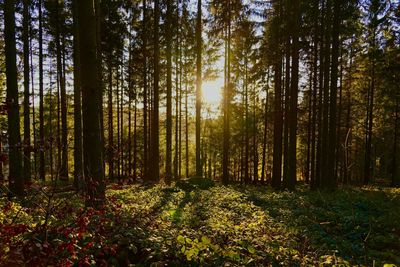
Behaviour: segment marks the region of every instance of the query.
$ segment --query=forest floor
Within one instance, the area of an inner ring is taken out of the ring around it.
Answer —
[[[166,266],[355,266],[400,266],[400,190],[375,187],[344,187],[333,193],[310,191],[301,185],[296,192],[276,192],[264,186],[216,185],[210,180],[192,179],[177,183],[174,187],[133,185],[109,185],[107,192],[107,205],[99,210],[85,209],[83,197],[71,192],[54,193],[48,188],[33,188],[30,197],[18,202],[12,202],[0,197],[0,266],[48,266],[95,266]]]

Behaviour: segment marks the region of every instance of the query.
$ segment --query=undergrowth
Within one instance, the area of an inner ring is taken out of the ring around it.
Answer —
[[[295,192],[275,192],[263,186],[245,186],[241,185],[219,186],[208,180],[194,179],[177,183],[174,187],[133,185],[128,186],[110,185],[107,191],[107,203],[104,208],[97,210],[84,208],[82,197],[74,193],[53,193],[45,188],[19,202],[11,202],[4,198],[0,199],[0,265],[65,266],[126,266],[130,264],[134,266],[224,266],[393,266],[400,263],[400,190],[374,187],[364,188],[342,188],[333,193],[324,193],[301,188]]]

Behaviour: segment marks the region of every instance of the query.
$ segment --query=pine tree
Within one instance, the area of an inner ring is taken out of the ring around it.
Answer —
[[[44,137],[45,139],[44,132],[44,96],[43,75],[43,71],[44,73],[43,66],[43,21],[42,0],[39,0],[38,6],[39,12],[38,10],[39,16],[39,41],[38,39],[39,45],[39,139],[40,144],[39,148],[40,152],[39,167],[39,176],[41,180],[45,180],[45,142]]]
[[[15,27],[15,0],[4,0],[4,22],[5,44],[6,74],[6,79],[7,93],[6,100],[8,112],[8,132],[9,154],[9,187],[12,194],[19,195],[23,195],[24,189],[22,171],[22,160],[21,147],[20,126],[19,107],[18,94],[17,72],[16,59],[16,50]]]
[[[200,177],[202,176],[201,159],[200,153],[201,149],[200,143],[201,133],[201,104],[202,88],[201,90],[202,82],[202,0],[197,0],[197,9],[196,32],[196,176]]]
[[[296,159],[297,151],[297,130],[298,126],[297,121],[297,109],[298,95],[299,87],[298,89],[299,75],[299,43],[300,21],[300,5],[299,1],[295,0],[290,2],[290,7],[286,7],[292,9],[290,13],[291,15],[291,40],[292,38],[291,47],[291,58],[292,62],[290,78],[290,87],[289,91],[290,97],[288,123],[289,130],[288,151],[288,167],[287,180],[284,181],[284,186],[290,190],[294,189],[296,181],[297,170],[296,165],[297,157]]]
[[[149,180],[153,182],[159,182],[159,80],[160,76],[159,59],[159,29],[160,11],[160,7],[159,0],[154,0],[154,34],[153,38],[154,52],[154,65],[153,74],[154,78],[153,85],[153,97],[151,134],[150,159],[151,159],[149,169]]]
[[[172,0],[167,0],[166,29],[166,43],[167,49],[166,47],[167,67],[166,65],[167,71],[167,79],[166,84],[167,90],[166,125],[166,173],[165,180],[167,184],[170,184],[172,179],[172,56],[171,52],[172,48]]]
[[[81,72],[80,68],[79,53],[80,55],[79,42],[79,35],[78,12],[77,8],[78,6],[77,0],[73,0],[72,4],[73,6],[73,23],[74,31],[73,33],[74,37],[73,44],[74,76],[74,184],[75,188],[79,190],[82,188],[83,178],[83,164],[82,141],[82,126],[81,95],[80,72]]]
[[[30,115],[30,96],[29,85],[30,81],[29,46],[29,28],[30,20],[29,16],[30,0],[24,0],[23,5],[23,43],[24,81],[24,100],[23,104],[24,110],[24,138],[23,142],[24,152],[24,158],[23,162],[24,168],[24,177],[25,181],[30,181],[31,177],[31,146]]]
[[[100,115],[102,111],[101,102],[101,82],[97,68],[99,68],[99,56],[97,52],[96,23],[96,19],[94,7],[91,0],[80,0],[78,6],[79,10],[78,14],[79,36],[78,35],[80,49],[79,53],[80,61],[80,71],[82,94],[83,141],[84,161],[84,171],[86,186],[88,197],[86,205],[91,206],[99,206],[104,202],[105,194],[103,163],[102,151],[103,152],[101,137]]]
[[[282,118],[282,100],[281,102],[282,94],[282,54],[280,46],[280,29],[282,21],[282,0],[278,0],[274,2],[274,15],[271,27],[271,45],[274,50],[273,58],[274,82],[274,116],[273,159],[272,185],[275,189],[279,189],[281,186],[282,164],[282,133],[283,129]]]

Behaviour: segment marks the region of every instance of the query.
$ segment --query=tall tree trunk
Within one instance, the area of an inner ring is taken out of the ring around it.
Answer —
[[[290,37],[291,31],[291,19],[288,19],[285,31],[285,61],[284,65],[285,69],[284,74],[285,81],[284,85],[284,104],[283,102],[284,109],[283,132],[283,176],[282,178],[284,185],[287,183],[288,176],[289,160],[289,131],[290,97],[290,82],[291,72],[290,74],[291,67],[291,63],[290,59],[291,55],[291,35]],[[286,9],[289,9],[290,4],[289,0],[286,0],[285,5],[286,3]],[[288,10],[286,16],[289,18],[291,18],[290,10]]]
[[[231,84],[231,63],[230,65],[231,50],[231,0],[228,0],[228,24],[226,28],[227,32],[226,40],[226,75],[225,80],[226,78],[226,84],[224,90],[224,107],[223,111],[224,115],[223,131],[223,158],[222,167],[223,171],[222,178],[222,182],[226,185],[229,181],[229,163],[230,129],[230,110],[231,88],[230,90]]]
[[[313,52],[313,71],[312,88],[313,86],[312,95],[312,119],[311,126],[312,124],[311,135],[311,143],[312,141],[311,150],[311,160],[310,158],[311,163],[310,170],[311,168],[310,175],[310,186],[312,189],[316,188],[316,148],[317,142],[316,138],[317,138],[316,132],[317,128],[317,94],[318,86],[317,88],[318,78],[318,35],[317,31],[318,25],[318,21],[314,25],[314,34],[313,39],[314,37]],[[315,9],[318,13],[318,5],[317,3]]]
[[[178,134],[179,132],[178,139],[178,179],[181,179],[182,175],[182,118],[182,98],[183,94],[182,85],[184,68],[183,65],[183,61],[184,45],[184,34],[182,24],[183,23],[181,18],[178,4],[177,13],[177,24],[179,25],[177,33],[180,41],[178,43],[178,58],[179,62],[178,66],[179,72],[179,83],[178,106]],[[186,5],[182,1],[182,8],[183,12],[186,12]]]
[[[117,61],[116,72],[116,99],[117,105],[116,109],[117,115],[117,146],[116,161],[117,169],[116,171],[118,182],[121,178],[121,141],[120,136],[121,131],[120,108],[120,78],[118,62]]]
[[[291,6],[293,14],[292,31],[292,47],[291,52],[292,64],[291,73],[290,96],[290,112],[288,118],[289,131],[288,158],[288,174],[287,181],[284,185],[290,190],[294,190],[296,182],[297,168],[297,109],[298,95],[299,87],[298,89],[299,75],[299,43],[300,19],[300,4],[298,0],[293,0]]]
[[[180,43],[178,47],[179,47],[178,53],[179,61],[179,96],[178,101],[179,105],[178,110],[179,110],[178,115],[179,126],[178,131],[179,135],[178,141],[179,139],[178,154],[178,179],[181,179],[182,175],[181,176],[182,170],[182,94],[182,78],[183,74],[182,57],[182,46],[184,46]],[[179,21],[178,19],[178,23],[179,25]],[[179,17],[179,12],[178,15]]]
[[[322,123],[321,150],[321,186],[327,189],[330,187],[330,183],[328,175],[328,154],[330,154],[329,147],[329,115],[330,107],[329,103],[330,94],[329,96],[330,88],[330,76],[331,54],[331,50],[330,46],[331,40],[331,2],[327,0],[326,9],[326,23],[324,31],[325,41],[324,54],[323,87]]]
[[[43,74],[43,21],[42,4],[42,0],[39,0],[39,41],[38,39],[39,45],[39,139],[40,145],[39,152],[40,150],[39,167],[39,176],[41,180],[45,181],[45,152],[44,129],[44,97]]]
[[[155,182],[159,182],[159,78],[160,74],[159,65],[159,29],[160,11],[159,0],[154,0],[154,42],[153,40],[154,47],[154,67],[153,102],[153,106],[151,132],[151,165],[149,168],[150,173],[149,176],[150,181]]]
[[[129,34],[128,57],[128,62],[127,66],[128,70],[128,75],[127,79],[128,85],[128,141],[127,139],[128,145],[128,167],[127,172],[129,179],[132,177],[132,120],[132,95],[136,101],[136,86],[134,90],[134,84],[132,72],[132,68],[133,63],[132,56],[133,51],[132,38],[133,38],[132,31],[132,27],[130,24],[129,29]],[[135,125],[134,134],[136,134],[136,102],[135,105],[134,110],[135,116]],[[133,25],[132,15],[131,13],[130,18],[131,22]],[[136,171],[135,173],[135,181],[136,179]]]
[[[393,149],[392,168],[392,177],[391,186],[394,187],[399,187],[400,185],[400,178],[399,180],[397,169],[398,171],[397,160],[397,154],[398,134],[398,130],[399,110],[399,101],[397,96],[396,100],[395,115],[393,143]]]
[[[137,95],[135,90],[134,105],[134,129],[133,144],[134,148],[133,149],[133,178],[135,182],[137,179],[137,153],[138,155],[137,149],[138,145],[137,144]]]
[[[174,175],[175,179],[177,179],[179,170],[178,171],[179,165],[178,161],[179,159],[179,92],[179,66],[178,62],[179,44],[179,34],[177,37],[175,51],[176,49],[175,64],[175,138],[174,169]]]
[[[61,138],[61,108],[60,91],[60,87],[59,70],[57,66],[56,74],[57,94],[57,122],[56,120],[57,126],[57,142],[56,140],[57,146],[57,159],[56,178],[59,179],[60,177],[60,173],[62,162],[61,153],[62,155]]]
[[[340,17],[340,12],[341,0],[336,0],[338,1],[334,1],[333,12],[332,39],[332,50],[331,63],[330,94],[329,98],[330,102],[329,113],[329,133],[327,163],[327,168],[326,187],[333,190],[336,186],[335,166],[336,154],[337,123],[337,94],[338,72],[339,48],[340,43],[339,39]]]
[[[179,121],[180,117],[179,108],[179,100],[181,92],[180,89],[180,83],[179,79],[181,78],[180,72],[181,73],[180,65],[179,61],[180,59],[179,54],[180,56],[180,42],[182,41],[180,32],[181,28],[177,26],[176,31],[175,56],[175,93],[176,91],[175,98],[175,139],[174,172],[174,176],[177,181],[179,177],[179,149],[180,139],[179,141],[180,136],[179,129],[180,122]],[[178,26],[179,24],[179,8],[177,8],[175,14],[178,19]]]
[[[73,6],[73,15],[74,23],[73,28],[74,32],[73,49],[74,73],[74,185],[77,190],[81,190],[83,185],[83,162],[82,139],[82,127],[81,94],[80,73],[79,48],[79,36],[78,13],[78,0],[73,0],[72,4]]]
[[[30,24],[29,12],[30,0],[24,0],[23,3],[23,48],[24,82],[24,104],[23,102],[24,110],[24,140],[23,144],[24,158],[23,162],[24,168],[24,181],[30,181],[31,177],[31,148],[30,116],[30,94],[29,87],[30,79],[29,50],[29,22]]]
[[[23,182],[22,169],[21,139],[20,132],[20,121],[19,112],[18,91],[16,58],[15,20],[15,0],[4,0],[4,26],[6,69],[6,80],[7,92],[6,101],[8,109],[8,133],[9,155],[9,188],[12,193],[16,195],[22,195],[24,190]]]
[[[54,180],[53,163],[53,148],[54,140],[58,141],[58,137],[57,139],[54,138],[53,133],[53,104],[52,79],[53,77],[52,68],[50,64],[49,82],[50,86],[49,91],[49,137],[50,148],[49,150],[50,176],[51,182],[55,181]]]
[[[100,104],[103,110],[103,100],[105,89],[103,78],[103,58],[102,43],[101,39],[102,33],[101,29],[104,22],[105,18],[102,11],[101,5],[101,1],[105,0],[94,0],[94,4],[96,23],[96,51],[98,58],[98,69],[97,67],[98,75],[101,83],[100,94],[101,92],[100,100]],[[104,112],[101,112],[100,116],[101,138],[101,146],[103,151],[103,160],[106,152],[105,141]],[[104,159],[103,162],[103,171],[104,173],[106,163]]]
[[[131,92],[132,89],[130,85],[128,91],[128,135],[127,139],[128,155],[128,160],[127,177],[130,179],[132,176],[132,96],[131,98],[132,90]],[[132,78],[128,78],[128,82],[129,84],[131,83],[130,79]],[[133,108],[135,109],[134,112],[136,112],[136,106]],[[131,77],[131,75],[128,76]]]
[[[343,183],[346,184],[349,182],[350,178],[350,167],[351,145],[351,108],[352,104],[351,97],[351,89],[352,81],[351,77],[352,73],[353,58],[352,53],[352,49],[350,52],[350,61],[349,72],[350,76],[349,83],[347,90],[347,102],[346,129],[346,137],[344,150],[345,150],[344,154],[345,158],[344,163],[344,172]]]
[[[212,123],[209,128],[209,132],[208,149],[208,155],[209,153],[208,160],[208,173],[206,173],[206,177],[209,179],[211,179],[212,175],[212,145],[212,141],[211,141],[213,137],[213,130]]]
[[[111,53],[108,59],[108,80],[109,84],[108,93],[108,161],[109,167],[108,172],[109,180],[114,180],[114,139],[113,110],[113,79],[112,62]]]
[[[282,164],[282,131],[283,133],[282,111],[282,54],[280,50],[280,36],[281,32],[278,27],[274,31],[274,45],[275,49],[274,62],[274,94],[275,92],[274,101],[274,135],[273,142],[274,140],[273,151],[273,161],[272,184],[272,188],[279,189],[281,186]],[[278,10],[278,25],[280,25],[282,21],[282,1],[280,0],[276,6]]]
[[[245,183],[249,183],[250,181],[249,168],[249,145],[250,147],[249,140],[249,127],[250,129],[249,120],[249,97],[247,75],[247,59],[244,60],[245,68],[244,82],[243,80],[244,87],[245,109],[245,124],[244,128],[245,134],[245,154],[243,162],[244,164],[244,179]]]
[[[3,161],[0,161],[0,183],[1,185],[4,181],[3,163]],[[0,155],[3,155],[3,150],[2,141],[3,143],[2,139],[2,135],[0,135]]]
[[[261,169],[262,167],[261,174],[261,182],[265,182],[267,177],[266,173],[267,155],[266,156],[267,150],[267,144],[268,124],[268,112],[269,100],[268,102],[269,94],[269,81],[270,69],[268,68],[267,78],[266,83],[266,94],[265,98],[264,115],[264,124],[263,141],[262,156],[262,160]]]
[[[201,149],[200,144],[201,122],[201,100],[202,94],[201,90],[202,82],[202,69],[201,71],[202,65],[202,0],[197,0],[197,11],[196,34],[196,176],[200,177],[202,176],[201,161],[200,153]]]
[[[124,104],[124,100],[123,102],[124,96],[124,80],[123,73],[124,75],[123,69],[124,71],[124,58],[122,54],[121,67],[121,76],[120,105],[120,151],[119,149],[121,163],[120,164],[121,171],[120,172],[120,178],[123,178],[125,173],[124,162],[124,152],[125,148],[124,143],[124,108],[123,110]]]
[[[375,54],[374,52],[370,57],[371,70],[371,81],[369,89],[367,109],[366,131],[365,152],[364,175],[364,184],[368,184],[372,177],[372,155],[371,157],[372,151],[372,141],[373,119],[374,102],[375,86],[375,69],[376,65]],[[373,35],[373,39],[372,50],[376,52],[376,30],[374,30]]]
[[[240,130],[240,131],[245,134],[240,134],[239,149],[239,158],[237,162],[238,168],[237,166],[238,172],[238,177],[237,177],[240,182],[245,182],[246,162],[245,163],[246,153],[246,101],[246,89],[243,80],[242,87],[242,95],[241,93],[242,103],[241,108],[243,111],[239,117],[242,122],[242,126]],[[236,160],[235,163],[236,165]]]
[[[185,175],[187,179],[189,176],[189,127],[188,118],[189,114],[188,105],[188,96],[189,92],[188,83],[188,75],[186,70],[185,73],[185,149],[186,175]]]
[[[322,123],[323,119],[323,100],[324,78],[324,73],[325,65],[329,64],[324,57],[325,46],[324,43],[324,31],[326,22],[324,17],[324,13],[323,11],[325,7],[325,3],[323,0],[320,14],[320,18],[321,22],[319,28],[319,51],[318,55],[320,64],[319,63],[319,67],[318,88],[319,86],[318,95],[318,109],[317,116],[318,114],[317,121],[318,129],[316,155],[315,180],[314,188],[318,188],[321,186],[322,174],[322,168],[323,170],[322,161],[322,151],[323,127]]]
[[[310,66],[309,85],[309,91],[308,98],[309,96],[308,103],[308,111],[307,132],[307,154],[306,158],[305,175],[305,182],[308,183],[310,182],[310,171],[311,151],[311,142],[312,142],[311,138],[312,132],[311,134],[312,126],[312,113],[313,97],[312,99],[313,90],[312,86],[313,76],[312,69],[311,71],[312,66]]]
[[[142,14],[143,18],[142,25],[142,39],[143,45],[142,43],[143,59],[143,170],[144,176],[147,180],[148,170],[148,126],[147,122],[148,120],[147,116],[148,106],[148,101],[147,78],[147,33],[146,29],[147,25],[147,13],[146,0],[142,0],[142,7],[143,9]]]
[[[59,176],[60,180],[68,180],[68,147],[67,114],[66,84],[64,69],[63,59],[64,47],[65,49],[64,41],[62,44],[62,36],[64,35],[61,31],[61,23],[65,23],[59,19],[63,17],[60,12],[60,4],[57,0],[56,5],[56,17],[57,15],[56,24],[56,37],[57,63],[58,79],[61,99],[59,104],[61,108],[61,126],[62,130],[61,135],[61,166],[59,166]]]
[[[257,104],[257,95],[256,88],[257,87],[253,86],[253,94],[254,92],[253,99],[253,125],[253,173],[253,183],[257,183],[259,178],[258,173],[258,167],[259,163],[258,150],[257,130],[257,118],[256,114]]]
[[[166,95],[167,100],[166,109],[166,168],[165,181],[167,185],[170,185],[172,178],[172,59],[171,61],[172,53],[171,54],[172,46],[172,0],[167,0],[166,29],[166,50],[167,64],[166,68],[167,76],[166,86],[167,92],[166,91],[167,97]]]
[[[84,160],[84,170],[87,192],[88,196],[86,204],[89,206],[98,206],[104,203],[105,195],[104,177],[102,152],[103,152],[101,137],[101,122],[100,115],[102,111],[101,100],[102,93],[100,88],[102,88],[101,81],[98,70],[99,56],[97,53],[96,39],[96,19],[94,7],[92,1],[88,0],[79,0],[79,17],[79,38],[81,75],[83,118],[83,138]]]
[[[344,179],[343,178],[344,175],[342,175],[343,171],[343,161],[341,155],[341,145],[340,147],[342,140],[342,118],[343,104],[342,106],[343,98],[343,49],[341,49],[340,62],[340,67],[339,88],[339,96],[337,124],[337,128],[336,141],[335,146],[336,144],[335,152],[336,150],[335,169],[335,177]]]
[[[35,99],[35,89],[34,85],[35,83],[34,79],[35,75],[34,75],[33,54],[32,47],[33,49],[32,41],[34,37],[33,34],[33,28],[31,23],[29,28],[30,34],[29,40],[30,62],[30,71],[31,79],[30,77],[31,85],[31,98],[30,98],[32,102],[32,124],[33,152],[34,150],[33,157],[33,178],[36,179],[37,177],[37,160],[38,152],[36,126],[36,120]]]

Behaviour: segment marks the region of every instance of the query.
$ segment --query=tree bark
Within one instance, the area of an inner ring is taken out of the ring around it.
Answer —
[[[313,190],[316,186],[316,151],[317,139],[316,141],[317,136],[316,132],[317,128],[317,96],[318,86],[317,88],[318,80],[318,31],[317,33],[318,26],[318,22],[317,18],[314,27],[314,33],[313,40],[314,38],[313,51],[313,71],[312,88],[313,86],[312,95],[312,116],[311,143],[312,141],[311,149],[310,170],[311,168],[310,175],[310,186]],[[318,0],[317,0],[315,8],[316,12],[318,12]]]
[[[7,97],[6,95],[8,126],[9,160],[9,188],[12,194],[19,195],[23,195],[24,189],[22,171],[22,158],[21,147],[20,124],[18,92],[16,56],[15,22],[15,0],[4,0],[4,33],[5,41],[6,75]]]
[[[147,78],[147,33],[146,29],[147,25],[147,13],[146,0],[142,0],[143,16],[142,27],[142,37],[143,45],[142,43],[143,61],[143,169],[144,177],[142,177],[147,179],[148,171],[148,118],[147,114],[148,108],[148,101]]]
[[[113,88],[112,61],[111,54],[108,59],[108,83],[109,81],[108,88],[108,162],[109,166],[108,172],[109,180],[114,180],[114,137],[113,106]]]
[[[249,94],[248,90],[247,71],[247,59],[245,59],[244,62],[245,66],[244,85],[245,111],[245,115],[244,113],[245,119],[245,123],[244,127],[245,135],[245,154],[243,162],[244,166],[244,179],[245,183],[250,183],[249,166],[249,148],[250,144],[249,143],[249,127],[250,129],[249,120]]]
[[[34,83],[35,85],[34,76],[33,54],[32,47],[32,39],[34,38],[33,33],[33,28],[31,24],[30,25],[29,29],[30,35],[29,40],[30,62],[30,71],[31,79],[30,77],[31,85],[31,94],[30,98],[32,102],[32,128],[33,153],[33,167],[31,173],[32,174],[34,179],[38,178],[37,177],[37,164],[38,148],[37,143],[36,124],[36,120],[35,99],[35,90]]]
[[[262,158],[262,164],[261,169],[262,167],[261,174],[261,182],[265,182],[267,177],[266,172],[267,154],[266,156],[267,150],[267,144],[268,124],[268,112],[269,100],[268,102],[269,94],[269,72],[270,70],[268,69],[266,84],[266,93],[264,111],[264,126],[263,139]]]
[[[167,0],[166,23],[166,50],[167,64],[166,68],[167,76],[166,84],[167,94],[166,98],[167,102],[166,107],[166,168],[165,181],[167,185],[170,185],[172,180],[172,59],[171,61],[172,55],[171,51],[172,37],[172,0]]]
[[[104,203],[105,195],[104,176],[103,165],[101,133],[101,122],[100,115],[102,111],[101,100],[101,81],[98,70],[99,66],[99,60],[97,52],[96,37],[96,19],[94,7],[92,1],[88,0],[78,0],[79,14],[79,39],[81,71],[81,75],[83,118],[83,138],[84,160],[84,172],[87,192],[88,196],[86,205],[97,207]]]
[[[83,186],[83,162],[82,139],[82,119],[81,94],[80,71],[79,50],[79,36],[78,13],[78,0],[73,0],[72,4],[73,6],[73,26],[74,34],[73,47],[74,81],[74,185],[77,190],[81,190]]]
[[[257,103],[258,102],[256,88],[254,85],[253,90],[253,94],[254,92],[253,99],[253,148],[253,183],[257,183],[259,178],[258,173],[259,158],[258,151],[257,129],[257,113],[256,115]]]
[[[24,174],[24,181],[31,181],[31,142],[30,119],[30,97],[29,84],[30,80],[29,45],[29,27],[30,19],[29,12],[30,0],[24,0],[23,3],[23,48],[24,82],[24,100],[23,104],[24,110],[24,139],[23,144],[24,158],[23,162]]]
[[[331,50],[330,46],[331,40],[331,2],[327,0],[326,9],[326,17],[324,33],[325,38],[324,39],[325,45],[323,54],[324,58],[323,81],[323,90],[322,94],[323,98],[322,111],[322,125],[321,148],[321,187],[329,190],[330,184],[328,175],[328,154],[330,154],[329,147],[329,126],[330,96],[329,94],[330,90],[330,76],[331,54]]]
[[[153,101],[153,105],[151,132],[151,163],[149,167],[149,177],[150,181],[155,182],[159,182],[159,78],[160,74],[159,65],[159,29],[160,11],[159,0],[154,0],[154,42],[153,40],[154,47],[154,68]]]
[[[393,150],[392,169],[392,177],[391,186],[394,187],[399,187],[400,185],[400,180],[398,176],[397,169],[398,171],[397,160],[397,154],[398,134],[398,130],[399,110],[399,101],[397,95],[396,97],[395,117],[394,127],[393,146]]]
[[[277,18],[276,18],[278,26],[274,30],[274,46],[275,50],[274,61],[274,104],[274,132],[273,159],[272,186],[272,187],[278,190],[281,186],[282,164],[282,133],[283,131],[282,110],[282,55],[280,45],[280,36],[281,32],[279,28],[282,20],[281,16],[282,14],[282,2],[283,1],[279,0],[276,6],[276,12],[278,12]]]
[[[369,89],[367,106],[366,133],[365,148],[365,152],[364,175],[364,184],[368,184],[372,177],[372,160],[371,156],[372,152],[372,141],[373,119],[374,102],[375,86],[375,68],[376,66],[375,53],[371,54],[373,55],[369,55],[370,59],[371,69],[371,81]],[[372,50],[376,52],[376,29],[373,30]]]
[[[299,42],[300,20],[300,6],[299,1],[295,0],[292,3],[293,20],[292,35],[292,47],[291,52],[292,64],[291,73],[290,96],[290,113],[288,117],[289,121],[288,123],[289,127],[288,162],[288,174],[287,181],[284,186],[290,190],[294,190],[296,182],[297,168],[297,109],[298,95],[299,87],[298,89],[299,75]]]
[[[201,122],[201,100],[202,94],[201,90],[202,82],[202,69],[201,71],[202,65],[202,0],[197,0],[197,12],[196,35],[196,176],[201,177],[202,175],[201,160],[200,153],[201,149],[200,144]]]
[[[61,166],[59,166],[59,176],[60,180],[68,180],[68,142],[67,119],[67,112],[66,85],[64,68],[63,59],[64,47],[65,49],[64,41],[61,45],[63,33],[61,31],[61,23],[60,18],[64,18],[60,12],[60,5],[58,1],[56,3],[56,36],[55,38],[57,54],[57,61],[58,81],[60,90],[60,94],[61,98],[59,104],[61,108],[61,136]]]
[[[231,0],[228,0],[228,19],[226,29],[227,33],[225,43],[226,41],[226,78],[225,76],[226,82],[224,90],[224,103],[223,114],[224,118],[223,129],[223,158],[222,167],[223,171],[222,176],[222,182],[226,185],[229,181],[229,165],[230,131],[230,113],[231,91],[231,66],[230,62],[231,52]]]
[[[40,149],[39,170],[39,176],[41,180],[45,181],[45,151],[44,128],[44,97],[43,74],[43,21],[42,4],[42,0],[39,0],[39,41],[38,39],[39,45],[39,139],[40,144],[39,151]]]
[[[334,189],[336,186],[335,166],[336,154],[337,123],[337,94],[338,72],[339,46],[340,45],[339,40],[340,16],[340,1],[342,0],[334,1],[333,13],[332,36],[332,46],[331,67],[330,90],[330,94],[329,98],[330,103],[329,112],[329,133],[327,162],[327,166],[326,187],[329,189]]]

